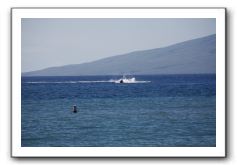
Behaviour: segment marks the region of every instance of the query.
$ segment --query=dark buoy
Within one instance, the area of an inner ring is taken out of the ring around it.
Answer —
[[[77,106],[75,104],[73,107],[73,113],[77,113]]]

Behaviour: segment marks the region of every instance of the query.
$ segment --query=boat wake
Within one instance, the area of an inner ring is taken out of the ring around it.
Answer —
[[[29,82],[25,82],[23,83],[36,84],[68,84],[83,83],[106,83],[110,81],[105,81],[101,80],[103,81],[37,81],[31,82],[33,81]]]
[[[35,84],[68,84],[85,83],[117,83],[115,84],[120,83],[120,84],[123,83],[148,83],[151,81],[144,81],[136,80],[135,77],[129,78],[124,77],[119,79],[102,80],[86,81],[88,80],[72,81],[30,81],[24,82],[22,83]]]

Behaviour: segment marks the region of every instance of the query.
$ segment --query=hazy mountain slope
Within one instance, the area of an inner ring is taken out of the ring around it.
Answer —
[[[53,67],[31,72],[27,72],[22,74],[24,76],[65,76],[88,75],[109,75],[132,74],[134,75],[139,74],[176,74],[209,73],[215,73],[216,65],[215,66],[216,54],[216,35],[211,35],[206,37],[205,37],[187,41],[166,47],[148,50],[132,52],[127,54],[115,56],[103,59],[88,63],[81,64],[69,65],[58,67]]]

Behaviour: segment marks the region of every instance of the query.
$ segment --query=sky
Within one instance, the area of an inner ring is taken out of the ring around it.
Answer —
[[[59,66],[71,64],[79,64],[94,61],[103,58],[128,53],[133,51],[157,48],[168,46],[176,43],[201,37],[217,33],[216,32],[216,23],[214,18],[195,18],[191,19],[179,18],[143,18],[115,18],[113,19],[99,18],[31,18],[23,18],[21,24],[22,72],[32,71],[55,66]]]

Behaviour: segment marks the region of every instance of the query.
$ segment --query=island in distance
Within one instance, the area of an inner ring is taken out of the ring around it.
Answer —
[[[65,65],[66,66],[52,67],[35,71],[22,73],[22,76],[72,76],[95,75],[120,75],[123,73],[127,73],[135,75],[144,75],[167,74],[211,74],[216,73],[216,35],[214,34],[208,36],[179,43],[169,46],[161,48],[131,52],[123,55],[119,55],[101,59],[96,61],[81,64]]]

